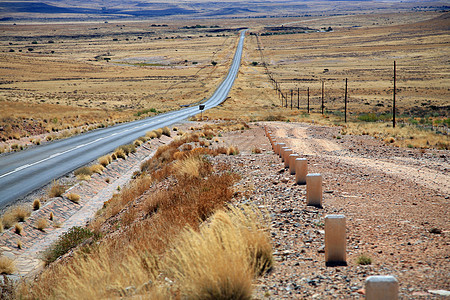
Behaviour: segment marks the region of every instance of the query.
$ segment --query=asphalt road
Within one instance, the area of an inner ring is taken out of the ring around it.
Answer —
[[[149,131],[173,124],[186,119],[199,113],[199,107],[195,106],[159,115],[154,117],[97,130],[66,139],[57,141],[4,156],[0,158],[0,208],[4,207],[9,204],[56,179],[92,161],[101,156],[111,152],[121,145],[128,144]],[[218,87],[212,96],[205,103],[205,110],[210,109],[222,103],[226,98],[233,84],[240,66],[245,34],[244,30],[240,36],[239,42],[229,71],[226,77]]]

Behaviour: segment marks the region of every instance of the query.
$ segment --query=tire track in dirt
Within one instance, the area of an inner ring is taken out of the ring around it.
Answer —
[[[367,148],[366,155],[359,155],[346,145],[335,142],[329,134],[319,138],[310,131],[313,127],[305,124],[276,123],[273,127],[276,137],[284,142],[296,152],[306,156],[320,156],[326,159],[337,162],[366,169],[368,173],[375,170],[401,179],[408,180],[446,195],[450,195],[450,187],[449,174],[450,166],[447,162],[437,163],[425,158],[402,157],[402,155],[395,155],[395,148],[390,149],[393,155],[379,155],[374,147],[367,145],[359,144],[359,148]]]

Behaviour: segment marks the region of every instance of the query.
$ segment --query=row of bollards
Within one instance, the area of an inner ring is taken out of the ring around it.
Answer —
[[[322,208],[322,175],[317,173],[308,174],[307,159],[303,158],[293,152],[285,143],[277,142],[272,132],[265,127],[265,132],[272,146],[273,151],[279,156],[291,175],[295,175],[295,183],[301,185],[306,185],[306,199],[307,205]],[[327,215],[325,218],[325,260],[326,266],[346,266],[346,217],[343,215]],[[371,276],[366,279],[365,288],[366,299],[373,300],[382,300],[380,299],[390,300],[398,299],[398,282],[396,278],[392,276]]]

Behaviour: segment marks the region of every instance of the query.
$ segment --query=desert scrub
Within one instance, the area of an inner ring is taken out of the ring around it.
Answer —
[[[258,147],[254,146],[252,149],[252,153],[255,154],[261,154],[262,152],[262,150]]]
[[[89,176],[90,176],[94,173],[93,172],[90,167],[86,166],[84,166],[74,171],[74,175],[78,178]]]
[[[70,250],[76,247],[86,240],[95,235],[88,228],[78,227],[72,227],[68,232],[59,237],[57,241],[51,245],[48,249],[44,251],[43,255],[43,259],[46,265],[50,264],[66,253]]]
[[[228,147],[227,151],[227,155],[236,155],[240,153],[238,148],[235,146],[232,146]]]
[[[104,166],[100,164],[98,164],[90,166],[90,169],[93,173],[102,174],[105,168]]]
[[[41,203],[39,199],[35,199],[33,202],[33,205],[32,206],[35,211],[40,209],[41,205]]]
[[[0,259],[0,274],[11,274],[15,272],[15,268],[14,261],[11,259],[5,256],[1,256]]]
[[[21,224],[17,223],[15,225],[14,232],[19,235],[21,235],[23,231],[23,226]]]
[[[41,230],[39,231],[44,231],[44,229],[48,227],[49,224],[48,223],[47,219],[43,218],[39,218],[36,222],[35,225],[36,229]]]
[[[19,205],[21,206],[16,206],[9,209],[5,212],[2,218],[2,224],[5,229],[7,229],[11,227],[16,223],[25,221],[31,214],[31,210],[29,206]]]
[[[79,204],[80,200],[80,195],[79,195],[75,193],[69,193],[66,197],[71,201],[77,204]]]
[[[364,254],[360,254],[362,255],[358,256],[356,263],[359,265],[370,265],[372,263],[372,259],[368,256]]]
[[[171,135],[170,129],[168,127],[164,127],[163,129],[162,127],[162,134],[166,136],[170,137]]]
[[[113,160],[111,156],[112,155],[107,155],[100,157],[98,160],[99,164],[103,166],[104,167],[108,166],[112,161]]]
[[[57,197],[61,197],[64,193],[66,189],[66,187],[60,183],[56,181],[53,181],[52,185],[48,193],[48,195],[50,198]]]

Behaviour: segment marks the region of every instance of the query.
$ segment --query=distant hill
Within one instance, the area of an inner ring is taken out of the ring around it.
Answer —
[[[0,21],[40,20],[90,20],[101,19],[110,20],[115,19],[194,18],[219,18],[242,17],[258,18],[334,14],[350,12],[377,10],[378,12],[395,9],[406,10],[413,10],[421,7],[427,10],[442,10],[449,9],[445,1],[427,1],[425,6],[420,5],[423,1],[409,1],[405,3],[398,1],[344,0],[311,1],[305,0],[280,1],[274,0],[259,0],[245,1],[229,0],[224,2],[218,1],[192,0],[177,1],[127,0],[122,1],[114,0],[106,2],[102,0],[58,0],[4,1],[0,0]]]

